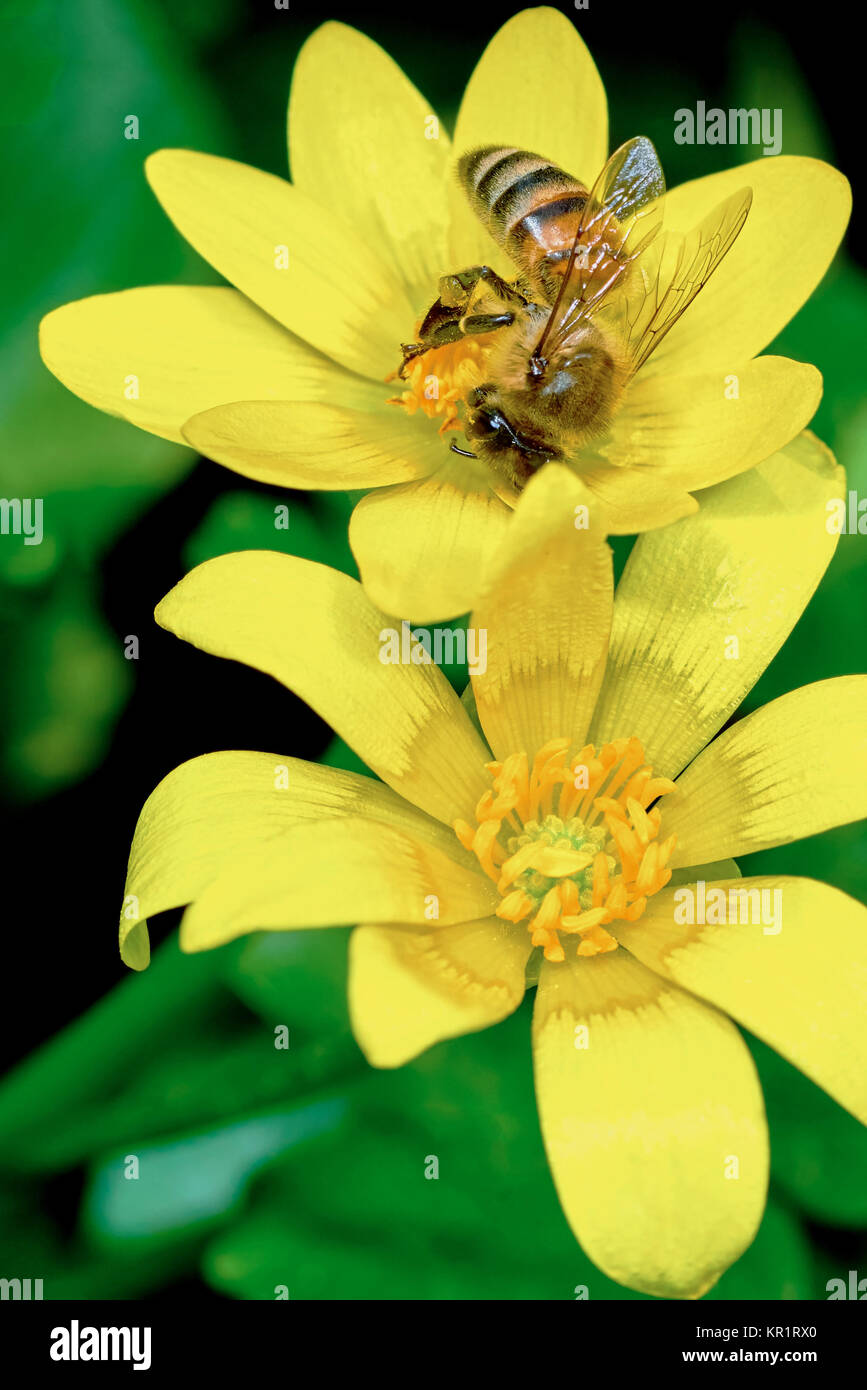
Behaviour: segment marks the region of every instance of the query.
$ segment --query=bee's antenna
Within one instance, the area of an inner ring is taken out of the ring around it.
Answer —
[[[453,439],[450,446],[452,452],[467,457],[474,458],[478,458],[478,455],[470,451],[465,450],[459,447]]]

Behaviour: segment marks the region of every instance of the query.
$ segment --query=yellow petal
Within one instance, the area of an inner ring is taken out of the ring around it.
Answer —
[[[497,901],[496,889],[453,839],[450,853],[396,827],[357,818],[308,822],[292,828],[270,844],[233,858],[187,910],[181,923],[180,946],[185,951],[207,950],[250,931],[300,929],[346,925],[371,919],[388,922],[425,923],[435,900],[442,925],[474,919],[489,913]]]
[[[478,482],[460,466],[446,460],[435,475],[420,483],[413,483],[371,493],[358,504],[351,519],[349,537],[364,586],[373,601],[388,612],[420,622],[435,622],[468,612],[478,594],[480,579],[507,529],[511,513],[482,480]],[[445,445],[439,439],[436,446],[445,452]]]
[[[332,569],[294,556],[252,551],[221,556],[197,567],[171,591],[155,611],[158,622],[181,637],[215,654],[246,663],[277,678],[313,707],[381,778],[413,803],[449,825],[456,818],[472,819],[477,801],[490,782],[482,766],[487,753],[455,692],[436,665],[384,664],[391,619],[372,606],[359,583]]]
[[[521,496],[506,537],[487,576],[484,591],[472,612],[471,627],[486,634],[486,669],[472,675],[476,706],[488,743],[498,759],[523,750],[532,761],[537,750],[553,738],[569,737],[577,747],[583,744],[604,671],[612,615],[613,583],[611,553],[605,539],[605,520],[602,510],[569,469],[551,463],[532,479]]]
[[[473,1032],[499,1022],[519,1007],[525,992],[525,965],[532,949],[528,932],[491,918],[428,930],[373,925],[359,927],[350,938],[349,1001],[353,1032],[369,1063],[379,1067],[398,1067],[441,1040]]]
[[[148,158],[145,171],[158,198],[179,231],[226,278],[276,320],[343,365],[366,376],[382,379],[394,368],[399,357],[398,343],[412,330],[413,310],[394,276],[371,247],[365,246],[347,223],[277,177],[236,162],[187,150],[162,150]]]
[[[184,424],[184,438],[203,454],[257,481],[300,488],[333,489],[376,487],[426,476],[442,463],[442,444],[426,419],[412,418],[382,400],[378,411],[350,410],[331,403],[252,400],[223,405],[193,417]]]
[[[121,956],[134,969],[144,969],[149,961],[147,917],[191,902],[221,871],[230,857],[247,855],[301,821],[360,815],[398,827],[448,849],[453,834],[374,779],[276,754],[241,751],[213,753],[184,763],[165,777],[146,801],[137,824],[130,854],[120,925]]]
[[[542,965],[534,1017],[533,1042],[537,1099],[546,1150],[560,1200],[574,1233],[588,1255],[607,1275],[626,1286],[665,1298],[696,1298],[705,1292],[752,1241],[760,1221],[765,1199],[768,1163],[766,1125],[760,1088],[749,1052],[734,1026],[719,1013],[657,978],[621,950],[574,964]]]
[[[832,556],[837,538],[826,531],[827,500],[843,496],[844,477],[828,450],[807,433],[756,468],[702,493],[700,511],[669,528],[638,537],[617,590],[608,666],[591,732],[595,742],[633,735],[641,739],[657,774],[674,778],[724,724],[774,656],[805,607]]]
[[[515,147],[544,156],[590,187],[608,156],[607,107],[604,86],[587,47],[571,22],[555,8],[541,7],[522,11],[508,20],[489,43],[468,83],[458,116],[454,140],[455,156],[484,145]],[[453,186],[451,250],[453,269],[487,262],[508,272],[510,264],[482,229],[461,189]]]
[[[741,877],[740,870],[734,859],[726,859],[693,866],[686,868],[674,868],[669,883],[672,888],[684,884],[690,884],[701,878],[707,882],[718,879],[731,879]]]
[[[651,969],[716,1005],[783,1055],[863,1122],[867,1124],[867,1034],[863,1025],[867,1012],[867,908],[833,887],[807,879],[788,877],[751,877],[712,885],[725,892],[726,922],[720,925],[678,925],[674,910],[685,916],[688,900],[669,889],[651,898],[642,919],[634,925],[616,924],[616,936]],[[738,891],[730,909],[728,888]],[[767,897],[742,899],[742,891]]]
[[[342,369],[287,332],[235,290],[226,287],[152,286],[92,297],[65,305],[49,313],[40,324],[40,351],[47,366],[62,383],[88,403],[165,438],[184,443],[180,428],[189,416],[219,404],[255,395],[259,399],[335,399],[352,406],[376,405],[383,390]]]
[[[608,533],[614,535],[633,534],[666,526],[698,510],[698,502],[675,480],[669,479],[660,471],[648,468],[618,468],[601,466],[580,469],[580,479],[605,509]]]
[[[818,682],[789,693],[750,714],[723,733],[690,764],[664,802],[665,834],[678,833],[673,864],[690,865],[708,857],[751,853],[820,833],[827,829],[867,816],[867,676],[854,675]]]
[[[450,157],[450,142],[428,103],[383,49],[369,38],[344,24],[329,22],[317,29],[302,47],[292,76],[288,128],[293,185],[350,223],[359,242],[372,248],[394,268],[413,304],[426,293],[428,306],[435,297],[437,278],[446,272],[446,194]]]
[[[659,376],[637,375],[612,425],[610,441],[600,451],[607,461],[622,468],[653,468],[657,480],[691,490],[708,487],[750,468],[788,444],[810,421],[821,399],[822,378],[812,365],[770,355],[725,371]]]
[[[648,361],[645,371],[693,372],[751,358],[763,350],[802,306],[825,273],[842,239],[851,210],[851,193],[846,178],[824,162],[794,155],[761,159],[683,184],[665,194],[665,228],[676,232],[687,233],[720,201],[747,185],[753,189],[752,203],[744,228],[710,280]]]

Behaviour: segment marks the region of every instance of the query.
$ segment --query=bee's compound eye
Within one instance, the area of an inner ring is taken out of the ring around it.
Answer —
[[[495,431],[490,414],[485,410],[479,410],[469,417],[466,428],[466,433],[469,439],[483,439],[489,436]]]

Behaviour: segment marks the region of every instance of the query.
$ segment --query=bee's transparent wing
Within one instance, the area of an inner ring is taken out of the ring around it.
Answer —
[[[550,356],[560,342],[573,331],[581,319],[591,313],[623,277],[629,266],[650,246],[661,228],[661,197],[665,190],[663,174],[653,143],[645,137],[635,137],[612,154],[591,190],[584,208],[560,289],[534,356],[539,359]]]
[[[716,206],[692,231],[682,237],[669,234],[659,238],[635,268],[616,304],[606,305],[600,318],[601,323],[610,313],[618,320],[618,329],[634,372],[644,363],[706,283],[734,243],[746,220],[752,200],[752,189],[743,188]]]

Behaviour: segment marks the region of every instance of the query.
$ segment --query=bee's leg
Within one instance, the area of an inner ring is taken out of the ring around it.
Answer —
[[[458,324],[464,311],[456,307],[444,305],[441,300],[436,300],[427,312],[419,328],[419,341],[423,346],[423,350],[455,341],[462,335]]]
[[[441,278],[439,283],[440,301],[444,306],[455,307],[466,307],[474,294],[486,289],[506,302],[523,305],[527,302],[522,294],[488,266],[481,265]]]
[[[529,302],[516,285],[507,281],[489,267],[485,266],[480,268],[483,273],[479,278],[501,299],[507,303],[523,307]]]
[[[460,324],[461,310],[444,306],[437,300],[426,315],[419,329],[419,340],[414,343],[401,345],[403,360],[399,375],[403,375],[404,370],[409,362],[433,348],[440,347],[459,340],[463,335]]]
[[[490,331],[510,324],[515,316],[510,313],[472,313],[473,306],[496,297],[509,303],[527,304],[525,298],[487,266],[481,266],[440,279],[441,295],[429,309],[420,326],[418,342],[402,345],[403,361],[398,375],[402,376],[408,364],[415,358],[434,348],[456,342],[466,333],[476,334]]]
[[[507,326],[514,322],[514,314],[508,312],[499,314],[477,314],[466,316],[460,320],[460,326],[463,334],[477,334],[490,332],[498,328]]]

